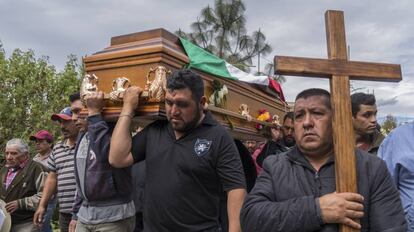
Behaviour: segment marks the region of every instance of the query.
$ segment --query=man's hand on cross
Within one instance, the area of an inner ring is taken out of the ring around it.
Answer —
[[[322,214],[322,218],[325,223],[338,223],[346,225],[359,230],[361,226],[358,219],[362,218],[364,214],[363,209],[363,196],[359,194],[346,192],[342,193],[335,193],[327,194],[319,198],[319,202]]]

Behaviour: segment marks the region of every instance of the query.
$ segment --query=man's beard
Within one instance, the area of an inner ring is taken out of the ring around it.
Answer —
[[[287,147],[291,147],[295,145],[296,143],[295,139],[292,137],[283,137],[283,140],[285,144]]]
[[[174,127],[173,128],[175,131],[183,133],[186,133],[194,129],[198,124],[200,120],[201,116],[200,108],[198,105],[195,112],[194,111],[195,116],[192,121],[188,122],[189,123],[184,124],[182,128],[178,128]]]

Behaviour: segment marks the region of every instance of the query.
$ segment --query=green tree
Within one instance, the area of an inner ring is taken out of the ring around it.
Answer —
[[[271,63],[267,63],[265,66],[265,71],[264,75],[270,76],[271,77],[275,80],[280,83],[282,83],[286,82],[286,77],[282,75],[278,75],[274,73],[274,64],[273,62]]]
[[[201,10],[201,14],[191,26],[192,32],[186,33],[180,29],[175,33],[179,36],[187,39],[241,69],[247,72],[252,63],[252,58],[261,55],[266,55],[272,51],[271,46],[266,42],[266,38],[264,34],[261,30],[255,31],[250,35],[247,34],[245,12],[245,4],[240,0],[215,0],[214,8],[207,6]]]
[[[397,127],[397,121],[396,117],[395,117],[390,114],[388,115],[387,115],[385,120],[384,121],[381,126],[382,129],[381,130],[383,134],[388,135],[393,129]]]
[[[0,146],[3,150],[7,141],[12,138],[22,138],[27,141],[30,135],[41,129],[45,129],[51,131],[57,138],[61,134],[58,126],[50,120],[52,114],[58,112],[64,107],[69,105],[68,95],[79,90],[80,82],[80,78],[83,74],[82,67],[79,67],[77,58],[72,55],[68,57],[68,60],[63,71],[57,72],[54,66],[50,65],[47,57],[36,58],[34,51],[31,50],[24,52],[17,48],[8,59],[6,56],[4,50],[0,44],[0,88],[2,91],[0,93]]]

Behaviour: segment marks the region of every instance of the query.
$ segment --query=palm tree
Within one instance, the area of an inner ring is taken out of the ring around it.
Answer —
[[[286,82],[286,77],[282,75],[280,75],[274,74],[274,63],[267,63],[265,66],[265,71],[266,75],[270,76],[275,80],[280,83],[282,83]]]
[[[177,35],[187,39],[230,63],[247,72],[252,63],[252,58],[258,55],[265,55],[271,52],[272,48],[266,41],[266,37],[260,30],[253,32],[251,36],[247,34],[247,31],[245,26],[246,22],[245,14],[245,4],[240,0],[216,0],[213,8],[209,6],[202,9],[197,21],[191,24],[192,33],[186,33],[179,29],[176,33]]]

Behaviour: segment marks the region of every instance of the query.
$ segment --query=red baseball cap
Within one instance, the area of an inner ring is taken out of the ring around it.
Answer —
[[[51,143],[54,141],[53,135],[49,132],[45,130],[41,130],[39,131],[34,135],[30,136],[30,138],[29,139],[33,141],[38,139],[39,140],[46,140]]]
[[[53,114],[51,117],[51,119],[55,121],[62,120],[67,121],[72,120],[72,115],[71,108],[69,107],[65,107],[64,110],[63,108],[59,114]]]

